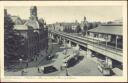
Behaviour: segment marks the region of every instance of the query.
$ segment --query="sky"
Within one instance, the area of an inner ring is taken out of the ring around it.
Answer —
[[[43,18],[46,22],[48,24],[54,23],[57,22],[75,22],[75,20],[79,20],[77,21],[80,22],[82,21],[84,16],[88,19],[86,20],[91,22],[95,21],[99,21],[103,22],[116,20],[121,18],[122,16],[122,7],[120,6],[37,6],[37,10],[38,16],[39,18]],[[29,19],[30,15],[30,6],[11,6],[9,7],[5,7],[5,8],[9,14],[18,16],[22,19]]]

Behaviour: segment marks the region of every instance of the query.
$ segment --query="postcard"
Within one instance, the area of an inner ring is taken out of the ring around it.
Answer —
[[[1,32],[0,39],[0,47],[1,59],[0,57],[1,65],[0,63],[1,69],[1,80],[4,82],[26,82],[24,81],[31,82],[104,82],[102,81],[111,82],[122,82],[127,81],[127,5],[126,1],[35,1],[37,2],[31,1],[20,1],[22,2],[14,1],[1,1],[0,6],[0,28]]]

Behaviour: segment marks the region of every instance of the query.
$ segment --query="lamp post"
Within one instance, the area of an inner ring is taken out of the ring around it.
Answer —
[[[23,60],[21,58],[19,59],[21,68],[19,69],[22,69],[22,62]],[[23,71],[21,71],[21,75],[23,75]]]
[[[22,62],[23,60],[21,58],[19,59],[21,68],[22,68]]]
[[[66,76],[69,76],[67,65],[66,63]]]

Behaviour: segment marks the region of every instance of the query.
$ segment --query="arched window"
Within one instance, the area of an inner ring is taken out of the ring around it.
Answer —
[[[34,31],[35,39],[37,41],[39,41],[39,33],[36,29],[36,31]]]

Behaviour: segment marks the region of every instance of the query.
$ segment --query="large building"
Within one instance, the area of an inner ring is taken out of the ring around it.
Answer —
[[[23,55],[21,55],[23,59],[32,60],[43,50],[47,50],[48,48],[48,31],[46,25],[46,24],[43,19],[40,19],[39,21],[37,14],[37,8],[36,6],[32,6],[30,9],[30,18],[27,20],[26,21],[24,24],[19,24],[19,23],[14,25],[14,30],[17,35],[21,35],[23,38],[22,47],[20,47],[24,50],[21,50],[21,54]]]
[[[97,27],[93,29],[88,30],[89,35],[88,36],[88,37],[93,38],[97,40],[99,40],[100,45],[101,44],[105,44],[110,47],[110,45],[113,49],[114,48],[122,50],[123,46],[123,27],[121,21],[120,23],[118,22],[114,22],[116,21],[109,23],[105,24],[101,24],[103,25]]]

